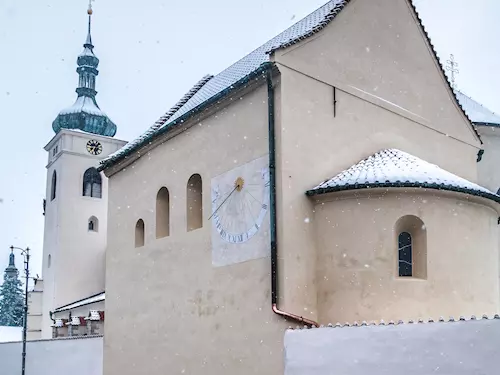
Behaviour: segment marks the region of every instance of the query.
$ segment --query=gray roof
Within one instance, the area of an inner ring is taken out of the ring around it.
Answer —
[[[320,31],[329,24],[350,0],[331,0],[292,26],[218,74],[210,79],[199,82],[191,91],[190,97],[181,105],[177,104],[168,111],[168,120],[161,121],[161,124],[156,123],[142,135],[131,143],[128,147],[126,146],[102,160],[99,170],[105,169],[145,144],[174,125],[185,120],[191,114],[211,104],[236,87],[248,77],[257,71],[265,64],[269,64],[269,57],[271,52],[297,43]],[[439,60],[415,7],[413,7],[416,14],[435,56]],[[441,65],[441,71],[449,85],[449,81]],[[479,133],[474,129],[479,139]]]
[[[468,116],[472,122],[478,125],[489,125],[500,126],[500,115],[493,112],[479,103],[474,100],[463,93],[459,91],[455,91],[455,94],[458,100],[465,112]]]
[[[378,152],[343,171],[332,178],[321,183],[306,193],[310,196],[338,191],[383,187],[419,187],[462,192],[491,199],[500,203],[500,197],[487,189],[447,171],[436,165],[397,149],[387,149]]]
[[[210,79],[205,81],[187,101],[180,106],[177,105],[167,112],[171,112],[175,107],[175,112],[169,116],[169,120],[164,122],[159,126],[154,125],[133,143],[137,146],[152,135],[156,133],[161,129],[170,125],[182,116],[194,109],[210,100],[225,90],[232,88],[232,86],[242,79],[258,69],[264,63],[269,62],[269,56],[272,51],[283,48],[298,42],[323,29],[342,10],[349,0],[331,0],[321,7],[266,43],[215,76]],[[127,146],[110,155],[101,161],[101,164],[106,164],[117,159],[131,151],[134,147]]]
[[[349,1],[345,0],[332,0],[327,3],[289,28],[232,65],[217,75],[209,81],[184,105],[171,118],[169,122],[170,123],[189,111],[235,83],[239,80],[258,68],[261,64],[269,60],[269,52],[288,46],[308,37],[326,26],[344,6]]]

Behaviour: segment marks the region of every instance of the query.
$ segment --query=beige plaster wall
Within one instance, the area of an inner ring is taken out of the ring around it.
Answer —
[[[477,181],[476,159],[480,144],[472,129],[454,102],[430,51],[406,1],[380,1],[354,0],[320,33],[298,44],[276,53],[274,59],[281,73],[278,89],[280,97],[279,120],[277,127],[278,163],[278,216],[280,224],[278,241],[280,249],[282,307],[293,312],[300,311],[314,320],[318,313],[315,290],[316,280],[314,258],[315,249],[309,244],[314,243],[314,234],[307,222],[313,214],[313,208],[305,197],[304,192],[381,149],[395,147],[412,154],[472,181]],[[336,106],[334,114],[334,85],[336,89]]]
[[[443,194],[433,190],[423,191],[398,189],[388,192],[384,189],[372,189],[368,192],[358,192],[332,193],[316,199],[314,219],[318,251],[317,258],[318,295],[320,320],[324,322],[413,319],[446,316],[496,314],[500,307],[498,282],[499,266],[497,211],[477,200],[457,193]],[[396,222],[404,215],[415,215],[424,222],[427,238],[427,279],[399,278],[397,271],[397,243]]]
[[[108,248],[106,254],[106,277],[105,374],[162,374],[167,370],[173,373],[239,373],[279,374],[283,372],[282,351],[283,328],[289,326],[270,311],[270,259],[266,258],[214,269],[211,263],[210,178],[267,154],[267,94],[265,85],[243,95],[232,95],[227,106],[206,117],[202,115],[187,122],[185,131],[170,139],[160,138],[135,161],[113,167],[109,185]],[[451,97],[405,1],[383,1],[353,0],[332,24],[316,36],[276,54],[275,59],[281,75],[275,78],[277,167],[277,201],[280,280],[280,308],[325,323],[337,316],[349,321],[366,312],[360,304],[361,289],[352,290],[356,297],[349,300],[349,314],[332,310],[318,290],[327,290],[318,239],[332,232],[306,196],[305,191],[380,149],[397,147],[471,180],[477,181],[476,157],[479,142]],[[466,303],[472,289],[458,283],[460,297],[451,294],[457,288],[449,282],[434,293],[454,306],[476,306],[482,309],[498,304],[498,252],[496,244],[492,249],[494,214],[486,208],[469,208],[462,212],[478,220],[464,219],[470,226],[466,232],[474,239],[490,230],[482,241],[481,261],[497,259],[484,272],[490,282],[493,272],[497,272],[497,280],[486,294]],[[203,183],[203,227],[189,232],[186,228],[186,184],[193,173],[200,173]],[[162,186],[168,187],[170,202],[170,229],[168,237],[156,239],[155,220],[156,195]],[[407,319],[417,310],[431,309],[435,299],[426,299],[420,291],[416,305],[396,311],[400,318]],[[145,221],[145,246],[134,248],[135,225],[139,218]],[[453,214],[449,210],[435,215],[429,211],[424,219],[434,223]],[[359,219],[354,216],[342,223],[344,232],[357,228]],[[336,117],[333,106],[333,84],[337,87]],[[379,312],[388,303],[381,298],[377,300]],[[457,221],[456,227],[463,229],[466,224]],[[455,260],[459,268],[463,266],[463,259]],[[440,264],[450,270],[450,264]]]
[[[499,171],[500,165],[500,128],[487,126],[478,126],[478,130],[482,138],[483,144],[482,148],[485,150],[482,159],[478,164],[478,178],[481,185],[496,193],[500,188],[500,175]]]
[[[218,268],[212,267],[211,222],[207,220],[212,210],[210,184],[211,178],[267,153],[267,92],[264,85],[247,94],[233,96],[232,104],[173,138],[146,153],[143,157],[110,178],[108,238],[106,277],[106,309],[104,374],[155,374],[174,373],[199,374],[238,373],[278,374],[283,372],[282,353],[284,329],[289,325],[281,320],[271,311],[270,284],[270,257]],[[195,173],[201,174],[203,187],[203,227],[188,232],[186,226],[186,199],[188,178]],[[155,209],[157,192],[163,186],[168,187],[170,195],[170,232],[168,237],[157,239],[155,228]],[[140,217],[145,221],[145,246],[134,248],[135,223]]]

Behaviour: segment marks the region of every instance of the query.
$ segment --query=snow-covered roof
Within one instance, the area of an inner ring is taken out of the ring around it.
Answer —
[[[173,121],[189,111],[235,83],[239,80],[258,68],[263,63],[269,61],[269,52],[288,46],[308,37],[324,28],[343,8],[350,1],[346,0],[331,0],[321,7],[255,50],[226,69],[214,77],[171,117],[169,124]]]
[[[21,341],[22,339],[22,327],[0,326],[0,343],[9,342],[14,342]]]
[[[50,326],[55,327],[59,328],[64,326],[64,322],[63,319],[55,319],[54,323]]]
[[[62,306],[58,308],[53,311],[55,313],[70,310],[78,307],[95,303],[106,300],[105,299],[105,292],[99,294],[80,300],[73,303]]]
[[[479,103],[474,100],[463,93],[459,91],[455,91],[455,94],[458,100],[465,112],[473,123],[480,125],[495,125],[500,126],[500,115],[493,112]]]
[[[500,197],[487,189],[447,171],[436,165],[397,149],[385,149],[374,154],[338,174],[332,178],[321,183],[305,193],[310,196],[338,191],[383,187],[419,187],[435,189],[456,191],[488,198],[500,203]]]
[[[87,56],[96,57],[92,50],[88,47],[87,46],[85,47],[84,48],[82,52],[79,56]]]
[[[97,321],[101,320],[101,318],[99,312],[96,310],[91,310],[89,316],[84,319],[86,320]]]
[[[59,114],[62,115],[84,112],[92,115],[101,116],[107,116],[96,104],[92,98],[85,96],[79,96],[73,105],[65,109],[61,110]]]
[[[161,117],[145,132],[141,136],[130,142],[115,152],[109,155],[101,161],[101,164],[105,162],[113,159],[127,152],[135,147],[152,135],[172,117],[182,106],[206,84],[209,80],[214,77],[210,75],[206,75],[199,81],[171,108]]]
[[[321,30],[338,14],[350,0],[330,0],[324,5],[266,43],[215,76],[207,80],[200,86],[200,82],[191,90],[192,94],[181,106],[175,105],[169,112],[175,109],[166,121],[162,121],[159,125],[155,124],[136,140],[101,161],[101,165],[115,160],[127,153],[164,127],[167,127],[181,117],[222,92],[228,89],[248,75],[256,70],[264,63],[269,61],[270,52],[298,42]],[[186,94],[179,103],[187,96]]]
[[[79,326],[80,324],[80,318],[76,316],[71,317],[71,320],[66,323],[66,325]]]
[[[274,51],[297,43],[322,30],[334,19],[350,0],[331,0],[252,52],[198,87],[195,93],[180,107],[174,106],[175,111],[169,115],[169,119],[153,126],[137,139],[108,157],[102,160],[100,170],[103,170],[148,142],[154,137],[169,129],[178,121],[182,121],[192,113],[201,108],[208,105],[239,85],[246,79],[265,65],[270,63],[270,54]],[[415,7],[413,7],[415,13],[436,58],[439,62],[437,55]],[[440,65],[442,74],[449,86],[450,85],[441,63]],[[478,132],[474,129],[479,139]]]

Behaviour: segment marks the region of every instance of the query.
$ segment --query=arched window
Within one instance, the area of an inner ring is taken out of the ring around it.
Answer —
[[[83,178],[83,196],[87,196],[97,198],[101,198],[102,194],[102,179],[100,174],[95,167],[91,167],[85,171]]]
[[[54,170],[52,175],[51,186],[51,200],[53,200],[56,198],[57,180],[57,174],[55,170]]]
[[[98,227],[99,223],[97,218],[94,216],[93,216],[89,218],[88,223],[88,231],[97,232],[98,232]]]
[[[411,277],[423,279],[427,279],[427,251],[426,228],[422,220],[414,215],[408,215],[400,218],[396,224],[395,228],[397,247],[397,268],[399,277]]]
[[[200,174],[194,174],[188,179],[187,190],[187,231],[191,231],[202,227],[203,206],[202,203],[202,180]]]
[[[412,277],[412,270],[413,266],[412,261],[412,238],[410,233],[406,232],[401,232],[398,237],[398,268],[400,277],[408,276]]]
[[[156,199],[156,238],[160,238],[164,237],[169,236],[170,210],[169,197],[169,192],[166,187],[162,187],[158,192]]]
[[[144,246],[145,240],[145,227],[143,219],[139,219],[136,224],[135,231],[135,247],[139,247]]]
[[[48,257],[48,268],[52,267],[51,266],[51,254],[49,254]]]

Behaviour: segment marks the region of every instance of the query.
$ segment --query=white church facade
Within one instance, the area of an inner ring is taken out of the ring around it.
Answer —
[[[104,374],[162,374],[167,366],[173,372],[201,374],[283,374],[283,332],[290,324],[319,325],[332,322],[377,321],[448,316],[494,314],[500,312],[499,216],[500,117],[451,87],[415,9],[410,0],[332,0],[216,76],[205,76],[142,136],[130,143],[115,139],[116,127],[95,103],[95,82],[98,63],[89,34],[78,62],[79,83],[76,104],[60,113],[52,125],[56,134],[45,148],[48,153],[43,272],[40,331],[42,338],[105,333]]]

